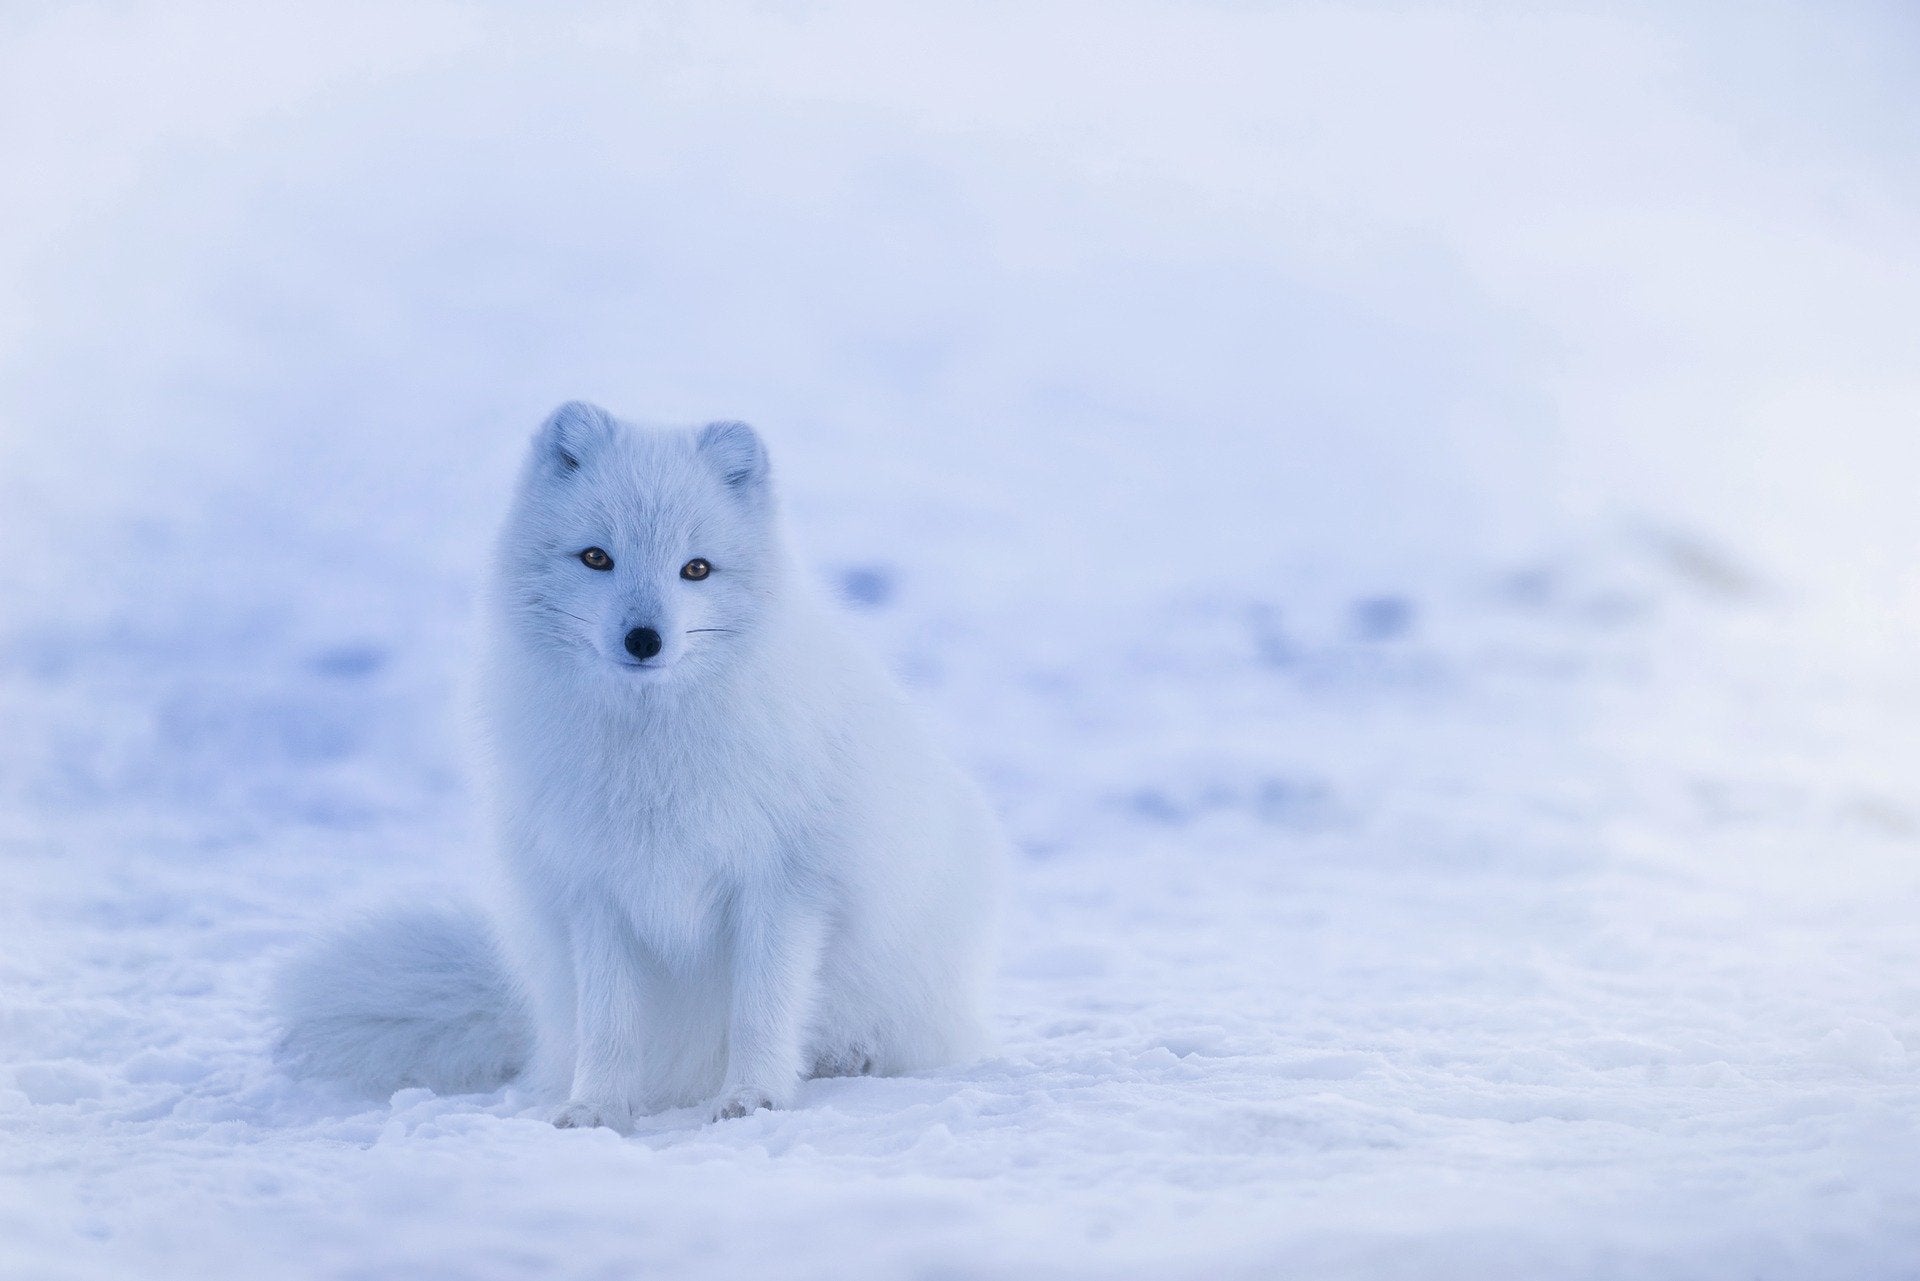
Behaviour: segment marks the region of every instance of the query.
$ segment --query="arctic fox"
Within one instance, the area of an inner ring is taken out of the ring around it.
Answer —
[[[415,1084],[446,1091],[491,1089],[515,1078],[553,1111],[555,1125],[629,1127],[635,1114],[706,1102],[717,1119],[790,1104],[805,1077],[900,1072],[953,1062],[983,1047],[981,1007],[1004,840],[978,792],[940,753],[885,674],[850,639],[788,559],[763,442],[745,423],[715,423],[690,431],[639,429],[581,402],[558,409],[537,432],[495,556],[479,689],[488,787],[500,863],[496,912],[407,909],[340,934],[289,968],[280,986],[283,1061],[380,1092]]]

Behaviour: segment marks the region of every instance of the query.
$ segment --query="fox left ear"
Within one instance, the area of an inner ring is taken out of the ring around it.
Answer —
[[[698,453],[717,468],[730,488],[743,493],[757,493],[766,487],[770,471],[767,451],[759,435],[745,422],[714,422],[700,429],[696,443]]]

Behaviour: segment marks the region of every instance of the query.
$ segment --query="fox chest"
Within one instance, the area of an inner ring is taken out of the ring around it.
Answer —
[[[726,789],[682,787],[642,778],[608,788],[587,813],[575,810],[573,873],[578,891],[611,898],[644,944],[666,961],[705,956],[728,937],[732,914],[742,895],[777,891],[787,865],[794,827],[745,785]]]
[[[497,760],[506,776],[502,794],[522,800],[502,815],[510,828],[528,829],[536,866],[526,868],[534,892],[555,902],[611,900],[641,939],[665,958],[701,951],[724,938],[738,904],[780,897],[796,888],[791,879],[818,864],[814,851],[833,811],[819,766],[825,755],[778,733],[692,735],[659,725],[600,724],[587,717],[576,725],[542,722],[542,734],[513,736]],[[547,745],[541,752],[523,750],[534,741]]]

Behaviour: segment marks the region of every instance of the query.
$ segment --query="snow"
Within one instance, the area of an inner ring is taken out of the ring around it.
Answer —
[[[11,1277],[1902,1277],[1920,1257],[1920,574],[1920,363],[1920,211],[1910,12],[1895,4],[1788,6],[1070,6],[365,6],[34,6],[0,18],[0,460],[0,1272]],[[547,408],[578,395],[640,417],[747,417],[768,434],[801,544],[998,803],[1018,844],[995,1057],[908,1079],[812,1082],[797,1109],[714,1125],[668,1113],[632,1136],[552,1130],[515,1094],[358,1100],[276,1070],[264,997],[274,966],[311,930],[365,905],[470,884],[483,847],[463,759],[462,681],[478,574],[518,448]]]

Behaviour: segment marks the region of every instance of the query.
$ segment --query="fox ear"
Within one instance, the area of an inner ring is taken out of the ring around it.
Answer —
[[[743,493],[758,493],[766,487],[770,470],[767,451],[758,434],[745,422],[713,422],[700,429],[696,444],[699,454],[718,470],[729,487]]]
[[[535,453],[553,470],[563,472],[576,470],[615,430],[614,420],[605,410],[585,401],[571,401],[562,405],[547,418],[536,435],[534,445]]]

